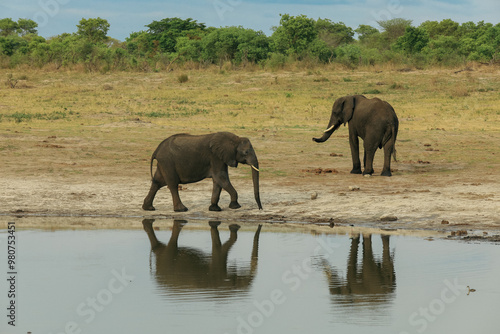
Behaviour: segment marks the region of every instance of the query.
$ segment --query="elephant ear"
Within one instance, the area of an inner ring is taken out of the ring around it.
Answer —
[[[237,148],[239,141],[239,137],[231,133],[227,132],[220,132],[213,135],[209,142],[210,149],[215,156],[221,160],[226,164],[231,167],[237,167],[238,164],[236,160],[236,156]]]
[[[347,123],[352,119],[355,106],[355,96],[345,96],[344,99],[342,107],[343,121],[344,125]]]

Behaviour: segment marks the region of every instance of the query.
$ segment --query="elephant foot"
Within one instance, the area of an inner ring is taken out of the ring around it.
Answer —
[[[384,170],[383,172],[382,170],[381,176],[388,176],[388,177],[392,176],[392,174],[390,170]]]
[[[370,171],[369,169],[368,171],[366,170],[361,174],[366,175],[372,175],[374,171],[372,170]]]
[[[235,232],[239,230],[240,229],[240,225],[236,224],[231,224],[229,227],[229,228],[231,232]]]
[[[152,227],[152,225],[155,220],[156,219],[151,219],[145,218],[147,219],[143,219],[142,223],[145,230],[153,228]]]
[[[154,211],[156,210],[154,206],[150,205],[143,204],[142,209],[146,211]]]
[[[174,207],[174,211],[177,212],[184,212],[188,211],[188,208],[181,204],[180,206],[176,207]]]
[[[219,226],[221,223],[220,221],[209,221],[209,225],[210,227],[214,227],[214,228]]]
[[[361,169],[352,169],[350,173],[353,174],[362,174],[362,173]]]
[[[229,208],[234,209],[235,209],[241,208],[241,206],[236,200],[235,202],[231,202],[229,206]]]
[[[183,227],[189,222],[186,220],[174,220],[174,224],[173,225],[175,228],[182,229],[182,227]]]
[[[222,211],[220,207],[216,204],[213,204],[209,207],[209,211]]]

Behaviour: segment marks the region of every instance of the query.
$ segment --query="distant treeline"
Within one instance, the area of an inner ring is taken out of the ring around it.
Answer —
[[[66,33],[46,39],[38,35],[36,21],[21,18],[16,22],[9,18],[0,19],[0,68],[12,68],[22,65],[37,67],[51,66],[56,68],[69,67],[80,64],[89,71],[140,70],[145,71],[169,69],[174,64],[192,64],[200,66],[231,64],[235,66],[245,66],[249,64],[275,69],[297,61],[318,64],[338,63],[350,67],[380,64],[389,62],[420,67],[437,65],[450,66],[460,65],[470,61],[485,62],[498,62],[500,58],[500,23],[470,22],[460,24],[450,19],[439,21],[426,21],[417,27],[413,26],[411,20],[398,18],[377,22],[381,29],[361,24],[356,30],[340,22],[333,22],[327,18],[315,20],[304,15],[294,16],[282,14],[279,26],[274,27],[271,37],[262,32],[242,27],[209,27],[192,19],[168,18],[146,25],[147,30],[132,33],[124,42],[106,36],[110,26],[106,19],[96,18],[82,19],[77,26],[77,32],[72,34]]]

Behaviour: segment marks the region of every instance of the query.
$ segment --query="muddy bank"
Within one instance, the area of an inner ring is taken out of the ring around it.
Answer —
[[[208,210],[212,186],[211,179],[183,186],[180,195],[189,211],[181,213],[173,212],[170,194],[167,188],[160,190],[155,201],[156,211],[143,211],[140,206],[149,188],[149,180],[145,178],[106,177],[62,179],[47,177],[5,178],[0,181],[2,192],[0,210],[2,224],[6,224],[10,217],[118,217],[140,219],[144,218],[202,220],[227,220],[245,222],[297,223],[321,225],[327,227],[363,227],[395,231],[421,230],[436,231],[446,236],[453,234],[455,238],[464,237],[489,237],[500,234],[500,219],[498,215],[500,204],[499,184],[497,175],[482,176],[479,180],[460,173],[422,177],[418,175],[394,176],[390,178],[377,176],[367,177],[356,175],[331,173],[323,174],[308,173],[300,177],[269,180],[263,179],[261,183],[261,197],[264,210],[259,210],[253,198],[251,180],[237,178],[232,181],[239,194],[240,209],[232,210],[228,208],[229,200],[227,193],[222,193],[220,205],[223,211],[214,213]]]

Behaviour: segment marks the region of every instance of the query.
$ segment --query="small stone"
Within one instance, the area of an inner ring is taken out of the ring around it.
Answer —
[[[385,215],[380,218],[381,221],[396,221],[399,219],[396,216],[392,215]]]
[[[313,200],[317,199],[318,195],[318,193],[317,192],[313,192],[311,195],[311,200]]]
[[[449,221],[445,220],[443,220],[442,219],[441,224],[449,224]]]
[[[370,174],[365,174],[364,177],[366,178],[370,178],[373,176]]]
[[[349,190],[352,191],[359,191],[360,189],[360,187],[358,186],[349,186]]]

